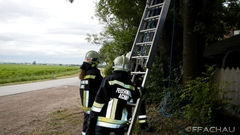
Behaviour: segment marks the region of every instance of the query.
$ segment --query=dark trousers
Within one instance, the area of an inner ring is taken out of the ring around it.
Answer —
[[[124,135],[125,130],[124,132],[125,127],[123,128],[114,129],[108,128],[97,126],[96,125],[95,131],[95,135],[110,135],[111,131],[112,133],[113,131],[114,135]]]
[[[90,115],[84,112],[84,120],[83,125],[82,132],[86,133],[87,128],[87,124],[89,116]]]
[[[139,115],[146,115],[145,101],[145,99],[142,99],[142,101],[139,112]]]

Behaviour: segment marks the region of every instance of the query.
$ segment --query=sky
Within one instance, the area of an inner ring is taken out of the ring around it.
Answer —
[[[91,50],[99,51],[102,46],[89,43],[84,39],[87,37],[87,33],[92,34],[98,34],[101,30],[101,26],[96,18],[92,19],[94,16],[95,0],[76,0],[72,3],[65,0],[0,0],[0,62],[26,62],[31,63],[34,61],[38,63],[72,64],[82,64],[86,53]]]

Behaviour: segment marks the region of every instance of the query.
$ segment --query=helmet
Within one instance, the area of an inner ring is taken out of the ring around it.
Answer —
[[[85,61],[89,63],[91,63],[94,62],[92,63],[99,62],[100,57],[99,53],[98,53],[95,51],[90,51],[86,53],[85,57]]]
[[[131,51],[130,53],[129,51],[126,55],[126,57],[130,60]]]
[[[113,70],[116,71],[124,71],[129,72],[130,70],[130,64],[129,60],[126,56],[122,55],[123,56],[119,56],[114,59],[113,64]]]

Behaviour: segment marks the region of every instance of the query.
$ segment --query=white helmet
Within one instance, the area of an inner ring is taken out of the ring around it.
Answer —
[[[90,51],[86,53],[85,57],[85,61],[89,63],[94,62],[98,62],[100,58],[99,52],[98,54],[96,51]]]
[[[130,70],[130,64],[129,60],[126,56],[122,55],[123,56],[119,56],[114,59],[113,64],[113,70],[116,71],[124,71],[129,72]]]
[[[130,60],[131,51],[130,53],[129,51],[126,55],[126,57]]]

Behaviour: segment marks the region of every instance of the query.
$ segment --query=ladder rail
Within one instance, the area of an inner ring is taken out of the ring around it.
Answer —
[[[148,80],[153,61],[154,61],[155,53],[159,43],[159,41],[163,28],[166,18],[168,10],[170,3],[171,0],[147,0],[145,8],[139,26],[130,54],[131,69],[135,70],[131,70],[132,76],[132,81],[134,81],[136,75],[144,75],[143,80],[141,86],[143,88],[145,88]],[[127,133],[127,135],[131,135],[138,117],[138,112],[140,108],[142,102],[142,98],[139,98],[136,103],[131,105],[135,106],[134,111],[132,117]],[[146,68],[145,71],[137,71],[139,65],[140,65],[145,68]],[[160,12],[158,11],[161,10]]]
[[[161,11],[160,14],[160,16],[162,16],[159,21],[156,27],[157,27],[157,32],[155,34],[153,38],[153,44],[151,48],[150,49],[151,54],[150,52],[149,55],[149,56],[147,60],[147,67],[150,68],[152,67],[152,65],[155,55],[156,49],[157,49],[160,38],[160,37],[162,34],[163,27],[165,22],[166,18],[168,12],[168,8],[170,4],[170,0],[165,0]],[[166,8],[167,10],[165,10]]]

